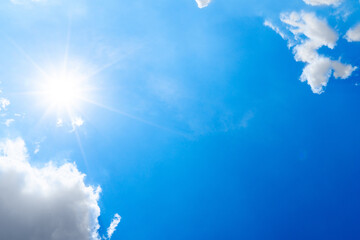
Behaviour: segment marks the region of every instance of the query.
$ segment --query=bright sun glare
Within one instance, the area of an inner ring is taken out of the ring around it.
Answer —
[[[42,101],[51,108],[55,108],[61,110],[70,110],[78,105],[79,101],[84,97],[83,95],[85,86],[81,76],[74,74],[67,73],[63,74],[57,73],[47,77],[42,84]]]
[[[57,77],[49,80],[44,86],[44,91],[46,100],[50,102],[54,106],[62,108],[63,107],[70,107],[73,105],[75,105],[81,96],[81,86],[78,84],[76,79],[69,77],[63,76],[65,77]]]

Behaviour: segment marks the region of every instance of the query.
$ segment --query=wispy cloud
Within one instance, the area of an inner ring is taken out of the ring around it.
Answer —
[[[112,236],[121,220],[121,216],[119,214],[115,214],[115,215],[108,229],[107,230],[108,239],[111,239]]]
[[[240,122],[239,127],[246,128],[247,128],[250,121],[251,120],[255,117],[255,115],[253,111],[248,111],[243,117]]]
[[[58,118],[56,122],[56,127],[62,127],[63,125],[63,120],[60,118]]]
[[[339,6],[342,2],[344,0],[303,0],[306,4],[314,6]]]
[[[34,3],[47,2],[47,0],[9,0],[14,4],[19,4]]]
[[[208,6],[210,4],[211,0],[196,0],[196,2],[199,8],[203,8]]]
[[[25,114],[23,114],[15,113],[14,116],[16,117],[20,117],[24,118]]]
[[[15,120],[13,119],[6,119],[4,123],[8,128]]]
[[[276,32],[278,34],[285,40],[289,39],[288,38],[283,31],[281,31],[279,27],[275,26],[273,23],[268,20],[265,20],[264,22],[264,26],[266,26],[270,28]]]
[[[35,154],[39,153],[40,149],[40,142],[36,142],[35,144],[35,148],[33,152]]]

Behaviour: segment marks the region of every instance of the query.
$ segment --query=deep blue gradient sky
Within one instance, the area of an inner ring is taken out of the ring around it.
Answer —
[[[214,0],[207,8],[199,9],[193,0],[80,1],[68,1],[55,4],[45,3],[18,5],[4,0],[0,5],[0,66],[2,95],[11,100],[8,114],[22,113],[10,127],[1,126],[1,135],[5,138],[22,137],[27,144],[33,165],[42,164],[52,160],[61,162],[65,158],[75,162],[80,170],[87,175],[86,183],[102,186],[100,226],[103,234],[116,211],[122,216],[122,220],[112,239],[132,240],[149,239],[244,239],[248,240],[327,239],[360,239],[360,107],[359,73],[357,69],[347,80],[331,79],[323,94],[314,94],[308,85],[298,80],[305,64],[294,60],[294,55],[282,38],[263,23],[268,18],[278,23],[281,12],[305,10],[315,12],[328,20],[330,26],[338,30],[341,35],[335,50],[322,48],[318,51],[355,66],[360,66],[360,42],[346,42],[342,35],[359,20],[358,1],[347,1],[353,12],[344,22],[333,7],[310,7],[300,0],[284,1],[261,0],[257,1]],[[101,69],[88,80],[93,88],[89,97],[98,104],[82,103],[78,110],[85,123],[74,133],[65,127],[57,128],[56,123],[59,113],[50,112],[46,116],[42,100],[27,92],[32,91],[40,74],[29,59],[45,69],[61,67],[67,43],[69,43],[69,59],[84,67],[86,73]],[[38,142],[41,146],[38,154],[32,154]]]

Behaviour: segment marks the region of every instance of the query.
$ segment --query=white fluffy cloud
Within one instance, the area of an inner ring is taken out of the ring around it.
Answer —
[[[4,98],[0,98],[0,111],[2,110],[6,110],[7,106],[10,105],[10,101],[8,99]]]
[[[303,0],[306,4],[314,6],[332,6],[330,5],[334,6],[337,6],[341,4],[342,0]]]
[[[334,48],[338,39],[338,34],[327,24],[326,20],[320,19],[313,13],[301,12],[300,13],[296,12],[292,12],[288,14],[282,14],[281,17],[282,22],[287,23],[290,27],[290,31],[297,37],[304,35],[311,40],[313,45],[317,44],[317,47],[326,46],[330,48]]]
[[[98,220],[100,213],[100,209],[98,205],[99,194],[101,190],[100,187],[87,186],[84,182],[85,175],[78,171],[77,167],[71,163],[67,163],[61,166],[57,167],[50,163],[43,167],[34,167],[29,163],[27,152],[24,141],[20,138],[15,140],[6,140],[0,144],[0,239],[22,240],[25,239],[48,240],[66,240],[70,239],[83,240],[96,240],[100,239],[97,232],[99,227]]]
[[[348,64],[344,64],[338,61],[332,61],[332,67],[334,72],[333,73],[334,77],[337,78],[345,79],[351,76],[352,72],[358,68],[356,67],[354,67]]]
[[[360,23],[358,24],[354,27],[348,30],[345,37],[349,42],[359,42],[360,40]]]
[[[196,2],[199,8],[203,8],[208,6],[210,4],[211,0],[196,0]]]
[[[71,120],[72,130],[70,131],[75,131],[76,129],[76,128],[80,127],[84,124],[84,120],[80,117],[75,117],[75,118]]]
[[[303,62],[307,64],[303,70],[300,80],[309,84],[313,92],[319,94],[323,92],[323,88],[327,85],[329,79],[332,75],[336,78],[347,79],[356,68],[350,65],[341,63],[340,61],[332,60],[328,57],[319,54],[317,50],[324,46],[332,49],[335,47],[338,39],[338,35],[328,24],[325,20],[318,18],[314,13],[300,12],[302,13],[294,12],[281,14],[281,21],[287,25],[290,31],[294,36],[294,41],[299,42],[292,48],[295,56],[295,60]]]

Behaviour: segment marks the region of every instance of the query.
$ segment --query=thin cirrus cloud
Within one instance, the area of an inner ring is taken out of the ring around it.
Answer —
[[[67,163],[57,167],[50,163],[41,168],[32,166],[29,162],[27,151],[24,141],[20,138],[15,140],[6,140],[0,143],[0,239],[24,240],[22,239],[55,240],[73,239],[82,240],[100,240],[98,233],[99,226],[98,221],[100,210],[98,203],[100,191],[100,187],[87,186],[84,182],[85,175],[79,172],[75,164]]]
[[[196,0],[196,2],[199,8],[203,8],[208,6],[211,2],[211,0]]]
[[[264,25],[270,28],[276,32],[278,34],[285,40],[287,40],[288,39],[284,32],[280,30],[280,28],[276,26],[271,22],[269,20],[265,20]]]
[[[63,120],[60,118],[58,118],[56,122],[56,127],[62,127],[63,125]]]
[[[7,127],[11,127],[9,126],[14,122],[16,121],[13,119],[6,119],[4,123]]]
[[[326,20],[317,17],[315,13],[309,12],[292,12],[280,14],[280,21],[285,24],[292,36],[292,38],[287,40],[295,44],[291,44],[295,59],[297,61],[306,63],[300,78],[301,82],[307,82],[314,93],[320,94],[324,91],[324,87],[326,87],[331,76],[336,78],[345,79],[351,76],[356,67],[349,64],[345,64],[338,60],[334,60],[329,57],[319,54],[318,51],[321,47],[327,47],[333,50],[336,45],[339,38],[338,33],[330,27]],[[264,25],[270,27],[278,33],[277,28],[275,28],[265,22]]]
[[[306,4],[314,6],[337,6],[341,4],[342,2],[342,0],[303,0]]]
[[[37,3],[41,2],[45,2],[48,0],[9,0],[14,4],[18,4],[33,3],[31,2]]]
[[[348,40],[346,41],[353,42],[359,42],[360,40],[360,23],[357,24],[357,25],[352,28],[349,29],[346,34],[345,37]]]

